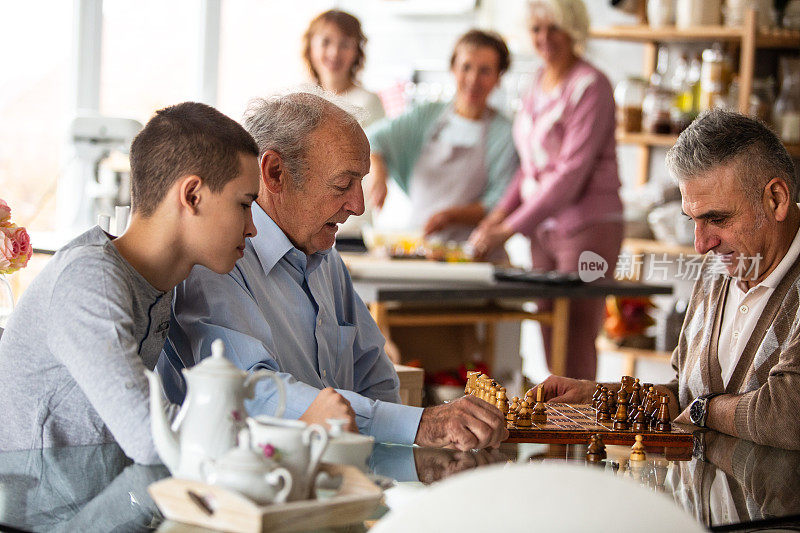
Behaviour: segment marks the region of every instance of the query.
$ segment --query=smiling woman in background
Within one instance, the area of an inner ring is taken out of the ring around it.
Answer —
[[[511,121],[487,105],[487,99],[510,64],[509,51],[503,39],[495,33],[471,29],[457,41],[449,64],[456,83],[456,94],[452,103],[422,103],[394,120],[380,122],[367,131],[373,153],[371,171],[374,181],[369,201],[380,208],[386,199],[387,179],[390,175],[410,197],[412,213],[425,235],[435,234],[445,240],[465,241],[474,227],[498,201],[518,164],[511,137]]]
[[[335,10],[329,10],[315,17],[310,23],[303,37],[303,57],[313,81],[325,90],[334,93],[347,102],[362,111],[359,121],[363,128],[385,115],[380,99],[377,95],[366,90],[356,82],[356,76],[363,67],[365,60],[364,46],[367,40],[362,30],[358,19],[346,12]]]
[[[602,73],[578,55],[589,29],[589,21],[585,6],[581,0],[538,0],[529,3],[529,27],[534,48],[545,64],[535,73],[531,90],[524,99],[514,124],[514,141],[520,156],[520,169],[497,207],[479,226],[470,239],[476,250],[485,256],[500,247],[513,233],[521,233],[531,240],[532,265],[537,269],[576,272],[582,251],[592,251],[608,261],[608,278],[613,275],[623,236],[622,206],[618,191],[620,184],[617,167],[615,136],[615,109],[611,85]],[[584,299],[571,301],[567,372],[569,377],[594,379],[596,371],[595,342],[603,314],[603,300]],[[542,328],[549,361],[549,328]]]

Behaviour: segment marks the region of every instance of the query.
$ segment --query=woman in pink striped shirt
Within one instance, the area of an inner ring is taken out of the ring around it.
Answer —
[[[521,233],[531,240],[532,264],[537,269],[576,272],[581,252],[591,251],[603,257],[609,264],[605,279],[612,278],[623,235],[622,206],[618,192],[620,185],[616,160],[615,125],[615,107],[610,83],[600,71],[579,56],[590,25],[582,0],[537,0],[530,3],[530,30],[534,47],[545,63],[534,75],[532,89],[524,99],[514,123],[513,134],[521,165],[499,204],[481,223],[470,238],[477,252],[484,255],[501,246],[512,234]],[[595,341],[603,316],[603,300],[574,300],[570,307],[570,325],[566,374],[571,377],[594,379],[596,371]],[[549,328],[543,328],[545,347],[549,359]]]

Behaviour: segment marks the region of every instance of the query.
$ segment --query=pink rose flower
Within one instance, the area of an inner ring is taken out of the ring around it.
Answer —
[[[32,249],[29,236],[25,228],[19,227],[10,222],[7,226],[0,227],[0,233],[2,237],[0,244],[0,255],[3,257],[0,260],[0,273],[9,274],[14,272],[26,266],[32,254]],[[2,266],[7,260],[8,266]]]
[[[7,273],[11,266],[14,255],[13,251],[14,247],[14,241],[4,232],[0,230],[0,274]]]
[[[4,200],[0,199],[0,225],[5,225],[10,223],[11,210],[7,203]]]

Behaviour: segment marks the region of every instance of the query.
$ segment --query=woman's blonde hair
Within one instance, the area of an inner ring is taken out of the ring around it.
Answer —
[[[309,72],[318,85],[320,81],[319,74],[314,67],[311,60],[311,39],[323,24],[333,24],[346,36],[355,40],[357,49],[356,57],[349,70],[350,82],[355,81],[356,75],[364,66],[365,58],[364,46],[368,40],[362,30],[360,22],[356,17],[343,11],[335,10],[330,10],[320,14],[311,21],[303,37],[303,58]]]
[[[582,0],[528,0],[529,17],[536,16],[549,18],[573,39],[575,53],[579,53],[583,50],[589,32],[590,20],[585,4]]]

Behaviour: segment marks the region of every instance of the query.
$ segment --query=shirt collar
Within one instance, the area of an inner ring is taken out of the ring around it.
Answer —
[[[257,230],[257,236],[250,238],[251,242],[265,273],[269,274],[276,264],[284,257],[293,265],[308,274],[315,270],[330,252],[330,249],[314,253],[309,257],[303,252],[294,246],[288,237],[274,221],[257,203],[252,203],[252,215],[254,224]]]

